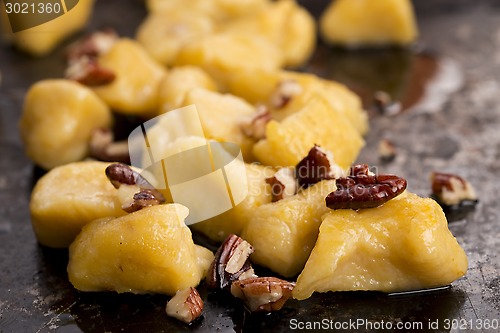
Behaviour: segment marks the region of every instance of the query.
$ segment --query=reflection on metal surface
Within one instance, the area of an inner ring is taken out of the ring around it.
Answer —
[[[463,74],[457,62],[450,58],[441,58],[427,51],[416,51],[409,49],[392,48],[361,50],[348,50],[323,47],[319,48],[312,63],[305,69],[323,77],[341,82],[345,84],[360,96],[366,109],[371,109],[374,103],[374,95],[378,92],[385,92],[391,97],[393,101],[401,103],[402,110],[430,112],[439,111],[455,92],[462,88],[464,81]]]

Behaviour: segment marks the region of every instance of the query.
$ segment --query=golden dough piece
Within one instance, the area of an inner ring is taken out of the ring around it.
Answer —
[[[371,290],[387,292],[405,291],[444,286],[463,276],[467,270],[467,256],[449,230],[446,218],[440,206],[433,199],[421,198],[414,194],[404,193],[379,207],[370,209],[362,209],[357,211],[345,209],[331,211],[324,216],[317,242],[297,282],[293,295],[296,299],[306,299],[314,292],[361,290]]]
[[[325,99],[318,95],[313,95],[303,107],[280,122],[272,120],[266,125],[266,138],[257,142],[252,149],[257,160],[266,165],[277,166],[295,166],[308,152],[315,144],[333,153],[335,161],[341,168],[346,169],[353,163],[364,144],[364,140],[342,113],[332,107]]]
[[[119,40],[112,46],[110,50],[98,57],[99,65],[115,73],[116,79],[111,83],[93,88],[93,89],[112,109],[118,112],[129,115],[151,116],[157,113],[159,102],[159,86],[165,75],[166,71],[163,67],[153,60],[140,44],[132,40],[123,38]]]
[[[415,41],[418,35],[418,31],[412,5],[410,0],[336,0],[329,6],[323,14],[320,20],[320,31],[321,35],[325,41],[332,44],[337,44],[352,47],[374,46],[395,44],[398,45],[407,45]]]
[[[48,54],[54,50],[60,42],[83,28],[91,16],[94,3],[94,0],[79,0],[76,6],[64,14],[52,20],[37,26],[14,33],[7,29],[7,23],[3,27],[8,39],[12,40],[15,45],[20,49],[35,56],[43,56]],[[4,11],[3,4],[0,8],[3,18],[7,22],[7,17]],[[49,7],[43,7],[48,11]],[[48,2],[39,2],[48,4]]]
[[[316,241],[319,230],[322,215],[328,212],[324,199],[329,193],[336,190],[335,180],[327,180],[316,184],[295,195],[276,202],[264,204],[255,209],[246,225],[242,234],[242,238],[248,241],[253,246],[255,250],[251,257],[252,261],[270,269],[286,277],[291,277],[299,273],[303,268]]]
[[[42,80],[33,85],[29,90],[25,98],[23,112],[19,126],[26,153],[35,163],[45,169],[50,169],[57,166],[81,160],[87,156],[90,138],[93,130],[100,128],[110,128],[112,121],[112,115],[107,105],[90,89],[73,81],[59,79],[57,80]]]
[[[245,164],[246,174],[246,182],[237,183],[233,183],[232,186],[248,186],[248,193],[244,200],[236,206],[224,213],[204,221],[191,225],[192,229],[202,233],[212,240],[221,242],[230,234],[241,234],[244,229],[252,219],[254,214],[260,206],[271,202],[271,188],[265,181],[266,178],[273,177],[276,171],[274,168],[266,167],[256,164]]]
[[[177,204],[168,204],[149,207],[116,219],[100,219],[86,225],[70,247],[68,270],[69,279],[76,289],[83,291],[108,291],[140,293],[158,293],[173,295],[179,290],[197,286],[208,270],[209,263],[213,260],[213,254],[206,249],[196,246],[193,242],[189,228],[183,223],[188,214],[188,208]]]
[[[105,170],[110,163],[89,161],[67,164],[53,169],[39,179],[32,192],[30,206],[32,225],[38,240],[41,244],[49,247],[60,248],[68,247],[81,230],[83,226],[94,220],[99,218],[120,216],[125,215],[117,196],[117,190],[106,177]]]

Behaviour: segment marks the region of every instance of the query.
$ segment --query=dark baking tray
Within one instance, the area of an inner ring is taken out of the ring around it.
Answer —
[[[469,179],[478,191],[480,200],[476,207],[449,212],[450,228],[466,251],[470,260],[468,274],[447,289],[417,294],[388,295],[369,292],[322,293],[302,302],[290,301],[280,312],[267,315],[251,315],[244,310],[240,303],[222,295],[200,288],[206,307],[203,318],[189,327],[165,316],[164,309],[168,297],[159,295],[142,296],[110,293],[80,293],[74,290],[68,281],[66,272],[67,252],[42,248],[37,244],[31,229],[29,214],[29,194],[39,172],[23,154],[17,128],[24,93],[33,82],[45,78],[62,76],[64,65],[62,47],[49,57],[36,60],[4,45],[0,49],[0,71],[3,77],[0,87],[0,332],[172,332],[181,331],[216,332],[232,331],[265,332],[289,331],[294,328],[293,319],[302,322],[320,322],[342,331],[376,331],[433,332],[484,331],[497,332],[500,318],[500,261],[498,254],[500,239],[499,176],[500,164],[500,7],[496,1],[417,1],[416,6],[421,30],[420,49],[432,50],[432,59],[452,59],[463,75],[464,83],[437,111],[413,110],[393,117],[373,116],[365,147],[358,160],[380,167],[382,171],[399,174],[408,179],[410,190],[422,195],[429,195],[428,175],[433,170],[457,172]],[[385,90],[404,101],[423,94],[429,66],[422,65],[422,55],[398,50],[344,52],[320,45],[315,55],[305,70],[345,81],[358,91]],[[133,36],[136,27],[146,14],[142,1],[101,0],[96,3],[96,12],[87,30],[111,26],[124,35]],[[381,137],[388,137],[399,146],[399,154],[393,162],[383,164],[377,158],[377,144]],[[324,1],[301,1],[316,12],[324,5]],[[419,327],[396,330],[396,322],[423,324]],[[358,319],[369,323],[361,327],[345,326]],[[459,330],[446,327],[446,323],[458,325]],[[410,83],[421,80],[416,89]],[[394,328],[384,330],[390,322]]]

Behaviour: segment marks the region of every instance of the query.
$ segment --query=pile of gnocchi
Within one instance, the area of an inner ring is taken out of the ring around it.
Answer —
[[[448,229],[443,211],[435,201],[406,192],[406,180],[392,175],[373,175],[365,165],[352,165],[363,146],[369,123],[359,97],[342,84],[289,69],[304,64],[316,48],[316,22],[310,14],[293,0],[190,0],[190,6],[179,0],[147,0],[149,14],[137,31],[137,40],[121,38],[111,31],[99,31],[70,46],[66,78],[45,80],[35,83],[26,94],[20,129],[28,157],[48,172],[39,179],[31,195],[30,212],[34,231],[41,245],[56,248],[69,248],[68,278],[79,291],[108,291],[142,293],[160,293],[172,296],[165,311],[188,324],[200,316],[204,303],[195,288],[204,280],[209,288],[222,290],[242,300],[250,311],[278,311],[290,297],[306,299],[314,292],[353,290],[404,291],[447,285],[467,272],[467,256]],[[168,191],[155,188],[161,174],[148,173],[130,166],[127,143],[113,140],[115,114],[125,115],[141,122],[191,104],[197,108],[205,137],[183,137],[170,142],[159,127],[149,139],[149,145],[159,148],[165,156],[188,150],[204,139],[239,144],[247,179],[236,185],[249,187],[244,201],[224,213],[188,227],[184,222],[190,210],[173,200]],[[321,20],[321,33],[327,41],[348,46],[412,43],[417,34],[410,1],[337,0],[327,10]],[[396,28],[385,31],[367,28],[376,21],[368,19],[348,29],[346,18],[361,7],[384,13]],[[216,254],[192,241],[192,230],[222,244]],[[252,263],[271,269],[277,276],[257,277]]]

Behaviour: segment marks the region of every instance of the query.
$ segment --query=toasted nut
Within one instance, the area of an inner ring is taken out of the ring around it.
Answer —
[[[232,282],[238,280],[241,275],[249,276],[254,274],[248,257],[253,253],[253,247],[247,242],[241,238],[233,234],[229,235],[216,252],[214,260],[209,269],[207,276],[207,287],[214,289],[229,289]]]
[[[392,175],[375,175],[370,172],[367,165],[359,165],[353,167],[349,176],[337,179],[337,190],[329,194],[325,199],[327,206],[332,209],[360,209],[377,207],[403,193],[406,188],[407,184],[406,180],[400,177]]]
[[[115,80],[115,74],[111,71],[102,67],[100,67],[96,59],[86,56],[81,57],[70,61],[69,65],[65,73],[65,77],[70,80],[76,81],[84,85],[89,86],[99,86],[109,84]]]
[[[267,123],[271,120],[271,115],[266,106],[260,105],[257,110],[256,114],[250,118],[241,123],[241,128],[244,134],[249,137],[253,138],[257,140],[264,139],[266,135],[266,127]]]
[[[266,183],[271,184],[272,203],[288,197],[292,196],[296,194],[298,188],[297,181],[295,178],[295,171],[290,168],[283,168],[278,170],[273,177],[267,178],[265,179]]]
[[[295,283],[283,280],[273,277],[257,277],[233,282],[231,286],[231,291],[232,295],[243,300],[247,308],[252,312],[266,312],[277,311],[281,309],[286,301],[291,297]]]
[[[464,201],[477,201],[477,196],[474,189],[470,183],[460,176],[453,174],[435,172],[431,174],[432,190],[433,194],[440,203],[450,206],[459,204]]]
[[[108,51],[118,39],[116,32],[111,29],[106,29],[108,30],[98,31],[89,35],[78,41],[69,47],[67,53],[67,58],[71,61],[80,58],[84,56],[92,57],[96,57]]]
[[[397,152],[396,145],[395,147],[394,143],[389,140],[384,138],[380,142],[378,147],[378,151],[380,160],[388,162],[394,160],[396,156]]]
[[[278,83],[278,85],[276,89],[272,95],[270,99],[270,104],[272,108],[279,109],[284,108],[292,99],[294,97],[302,93],[303,89],[301,85],[296,81],[291,79],[287,79]]]
[[[381,115],[393,116],[401,113],[402,109],[401,103],[393,101],[391,97],[388,93],[381,91],[377,91],[374,95],[374,108],[377,113]]]
[[[204,306],[203,302],[197,290],[192,287],[184,289],[176,292],[176,294],[168,302],[166,306],[166,314],[188,324],[192,322],[198,318],[202,313]]]
[[[119,189],[118,195],[121,203],[122,203],[122,209],[130,213],[146,207],[163,203],[166,201],[163,195],[158,191],[143,177],[129,166],[122,163],[114,163],[105,168],[106,175],[115,188]]]
[[[298,181],[299,188],[306,188],[322,180],[329,179],[336,179],[342,177],[344,174],[343,170],[334,162],[333,155],[331,152],[323,150],[320,146],[315,145],[309,152],[307,156],[304,158],[296,165],[295,176]]]
[[[126,141],[113,142],[114,138],[112,131],[108,129],[104,129],[100,128],[93,131],[91,135],[89,146],[89,156],[96,159],[101,161],[112,162],[117,162],[130,163],[130,158],[128,148],[128,142]]]
[[[366,164],[359,164],[357,165],[353,165],[349,170],[349,176],[374,176],[375,174],[369,170],[369,166]]]
[[[154,194],[151,190],[145,190],[143,189],[133,195],[131,200],[125,204],[121,205],[123,210],[129,213],[139,210],[146,207],[157,205],[161,203],[160,201]]]

